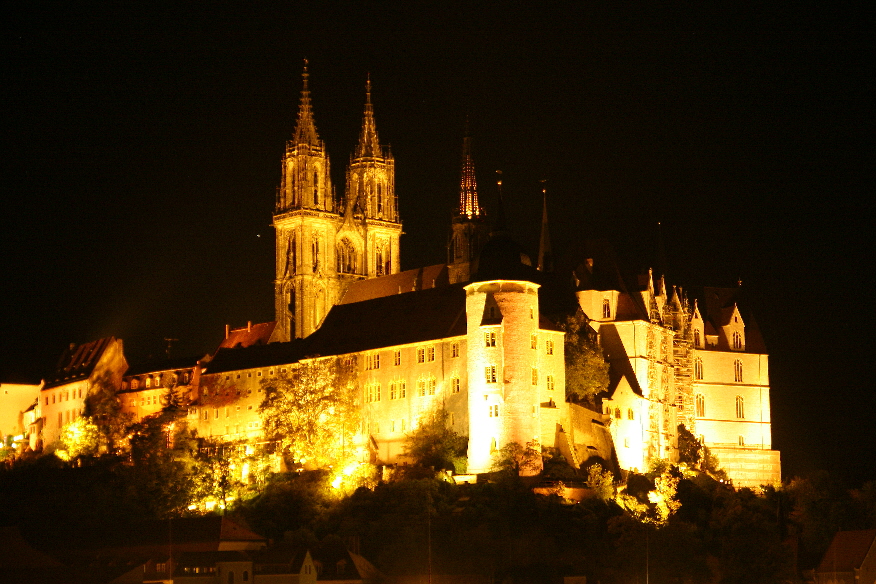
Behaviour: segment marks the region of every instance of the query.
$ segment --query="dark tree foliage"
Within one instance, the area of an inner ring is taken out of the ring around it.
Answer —
[[[449,427],[449,413],[444,409],[439,407],[426,413],[420,418],[418,426],[406,435],[404,442],[406,452],[415,464],[425,467],[431,467],[437,470],[452,470],[458,473],[464,473],[466,469],[466,457],[468,442],[467,438],[461,435]]]
[[[110,374],[107,373],[97,379],[85,399],[84,416],[88,418],[97,426],[102,438],[101,450],[106,452],[115,453],[118,446],[126,436],[128,427],[133,421],[132,415],[123,413],[121,403],[116,395],[115,385]]]
[[[595,396],[602,392],[607,390],[609,382],[609,368],[602,349],[599,344],[586,316],[580,310],[575,314],[568,317],[560,324],[566,334],[564,346],[566,367],[566,397],[571,401],[587,401],[592,402]]]

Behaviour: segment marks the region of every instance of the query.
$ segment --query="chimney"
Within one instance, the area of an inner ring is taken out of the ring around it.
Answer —
[[[227,323],[225,326],[225,338],[226,340],[229,338],[230,334],[230,327]]]
[[[250,321],[248,321],[247,326],[247,332],[251,332],[252,326],[252,322]]]

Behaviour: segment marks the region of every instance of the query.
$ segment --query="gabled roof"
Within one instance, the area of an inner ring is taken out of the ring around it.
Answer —
[[[351,283],[347,289],[339,304],[351,304],[383,297],[418,291],[444,286],[449,284],[448,270],[446,264],[437,264],[417,269],[404,271],[383,277],[361,280]]]
[[[276,324],[275,320],[270,322],[251,324],[245,327],[230,330],[228,335],[220,344],[218,348],[243,348],[255,345],[266,345],[274,331]]]
[[[89,377],[106,349],[115,341],[114,336],[78,345],[71,343],[61,356],[55,369],[46,379],[44,389],[61,385]]]
[[[745,353],[766,353],[766,347],[759,327],[747,304],[742,286],[735,287],[704,287],[701,313],[706,325],[706,334],[717,334],[718,329],[728,324],[732,316],[734,307],[738,308],[742,317],[745,327]]]
[[[816,572],[822,573],[837,572],[852,572],[861,566],[868,553],[874,545],[876,538],[876,530],[841,531],[836,533]]]
[[[466,331],[465,294],[462,283],[447,286],[383,297],[356,303],[336,305],[331,309],[320,328],[307,338],[306,354],[315,356],[337,355],[419,342],[423,342],[464,335]]]

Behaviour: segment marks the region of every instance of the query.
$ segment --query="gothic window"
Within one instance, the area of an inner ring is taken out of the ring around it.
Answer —
[[[337,252],[338,256],[337,261],[338,265],[337,269],[339,273],[347,273],[352,274],[357,273],[357,255],[356,250],[352,243],[345,237],[339,242]]]
[[[701,346],[701,336],[700,331],[698,328],[694,330],[694,341],[695,347],[700,348]]]
[[[494,365],[490,365],[485,367],[485,375],[487,383],[497,383],[496,366]]]
[[[319,206],[318,178],[318,172],[314,170],[313,179],[313,202],[314,206]]]
[[[496,346],[496,331],[484,331],[485,347],[489,348]]]
[[[312,241],[312,272],[318,272],[320,265],[320,243],[318,234],[314,234]]]
[[[705,402],[703,394],[697,394],[695,399],[696,417],[705,417]]]
[[[382,215],[383,209],[383,195],[382,184],[378,183],[377,186],[377,213]]]
[[[375,262],[376,266],[375,267],[377,276],[384,276],[384,252],[382,244],[378,244],[376,249]]]
[[[738,332],[733,332],[733,350],[742,350],[743,348],[742,339],[742,335]]]
[[[606,319],[611,317],[611,310],[610,303],[608,299],[603,299],[602,308],[602,314],[603,318],[607,318]]]
[[[697,380],[703,380],[703,364],[702,359],[696,358],[694,362],[694,366],[695,378]]]
[[[554,377],[551,375],[547,375],[546,378],[546,386],[548,391],[553,391],[555,386]]]
[[[734,381],[738,383],[743,382],[743,378],[742,361],[737,359],[734,363]]]
[[[744,398],[741,396],[736,396],[736,417],[739,419],[744,419]]]

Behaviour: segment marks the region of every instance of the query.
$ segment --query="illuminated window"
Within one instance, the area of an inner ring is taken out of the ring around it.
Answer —
[[[610,303],[608,299],[603,299],[602,308],[602,314],[603,318],[610,318],[611,316],[611,308]]]
[[[384,276],[384,251],[381,243],[377,245],[376,252],[376,257],[375,261],[376,265],[376,276]]]
[[[738,332],[733,332],[733,350],[742,350],[743,346],[742,339],[742,335]]]
[[[426,349],[426,360],[429,362],[433,362],[435,359],[435,350],[434,346],[428,346]]]
[[[365,370],[375,370],[380,368],[380,357],[379,353],[375,353],[366,355],[365,360]]]
[[[536,334],[532,334],[531,337],[531,349],[535,350],[536,348],[537,350],[538,342],[538,337]]]
[[[424,363],[425,361],[425,347],[421,347],[417,349],[417,362],[420,363]]]
[[[452,393],[459,393],[460,391],[460,379],[457,377],[455,377],[451,379],[451,389]]]
[[[496,347],[496,331],[485,331],[484,333],[485,347]]]
[[[744,419],[745,415],[744,414],[744,400],[742,396],[736,396],[736,417],[740,419]]]
[[[703,380],[703,363],[701,358],[696,358],[694,363],[695,379],[698,380]]]
[[[545,344],[546,350],[546,354],[549,355],[553,355],[554,353],[554,341],[549,339],[547,339]]]
[[[496,369],[496,365],[485,366],[485,375],[487,383],[497,383]]]
[[[455,358],[459,357],[459,353],[460,349],[459,342],[452,342],[451,345],[451,358]]]
[[[628,408],[627,414],[628,420],[634,420],[634,412],[632,408]]]
[[[147,376],[145,386],[146,388],[150,388],[152,385],[152,378]]]
[[[743,378],[742,361],[737,359],[734,364],[734,378],[735,382],[739,383],[743,382]]]
[[[531,384],[534,386],[538,385],[538,372],[537,368],[532,368],[531,371]]]
[[[705,417],[705,402],[704,395],[700,394],[697,394],[695,399],[696,409],[696,417]]]
[[[555,386],[554,378],[553,375],[547,375],[546,378],[546,382],[547,390],[549,391],[553,391]]]
[[[401,363],[401,351],[399,350],[395,350],[394,353],[394,365],[398,367]]]

